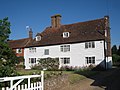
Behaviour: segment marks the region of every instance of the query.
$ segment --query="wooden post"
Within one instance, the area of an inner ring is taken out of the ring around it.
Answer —
[[[41,71],[41,77],[42,89],[40,90],[44,90],[44,71]]]
[[[28,78],[28,90],[30,89],[30,78]]]
[[[11,80],[10,83],[10,88],[13,87],[13,80]]]

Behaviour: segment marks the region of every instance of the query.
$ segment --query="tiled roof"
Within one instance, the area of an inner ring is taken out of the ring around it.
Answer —
[[[60,28],[53,28],[49,27],[45,29],[42,33],[38,33],[37,35],[41,35],[41,39],[40,41],[36,41],[35,39],[28,44],[27,47],[34,46],[38,46],[51,45],[62,44],[73,43],[82,42],[94,40],[100,40],[105,38],[104,35],[105,26],[105,22],[104,18],[100,18],[102,19],[98,19],[84,22],[75,23],[73,24],[63,25],[62,24]],[[69,32],[70,34],[71,35],[67,38],[63,38],[63,32]]]
[[[25,39],[13,40],[8,41],[9,46],[13,49],[18,48],[23,48],[30,42],[30,38],[23,38]]]

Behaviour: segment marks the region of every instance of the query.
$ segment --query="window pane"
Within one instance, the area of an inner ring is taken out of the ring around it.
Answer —
[[[60,46],[61,52],[63,52],[63,46]]]
[[[91,48],[91,42],[89,42],[89,48]]]
[[[68,38],[69,36],[69,32],[63,32],[63,38]]]
[[[61,58],[61,63],[66,64],[70,64],[70,58]]]
[[[95,48],[95,42],[92,42],[92,48]]]
[[[29,57],[29,63],[31,63],[31,59]]]
[[[90,59],[89,62],[90,63],[92,63]]]
[[[18,49],[16,49],[16,53],[22,53],[22,49],[20,48]]]
[[[31,58],[31,63],[34,63],[34,58]]]
[[[44,54],[45,55],[49,55],[49,49],[45,49]]]
[[[85,46],[85,48],[88,48],[88,43],[86,41]]]
[[[66,52],[70,51],[70,45],[62,45],[64,46],[60,46],[61,52]]]
[[[95,64],[95,57],[85,57],[86,61],[86,64]]]
[[[92,57],[92,63],[95,64],[95,57]]]
[[[61,63],[64,64],[64,60],[65,59],[61,58]]]
[[[92,63],[95,64],[95,60],[94,59]]]
[[[67,63],[70,64],[70,58],[68,58]]]
[[[70,45],[67,45],[67,51],[70,51]]]
[[[29,52],[36,52],[36,48],[32,48],[34,47],[30,48],[29,47]]]
[[[86,64],[90,63],[88,61],[88,57],[84,57],[86,58]]]

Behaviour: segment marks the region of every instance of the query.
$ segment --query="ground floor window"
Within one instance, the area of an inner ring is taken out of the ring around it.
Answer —
[[[64,64],[70,64],[70,58],[66,57],[62,58],[61,59],[61,63]]]
[[[87,64],[95,64],[95,57],[85,57],[86,63]]]
[[[29,63],[34,64],[36,63],[36,58],[29,58]]]

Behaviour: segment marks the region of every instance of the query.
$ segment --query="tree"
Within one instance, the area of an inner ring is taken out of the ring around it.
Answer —
[[[120,44],[119,47],[117,51],[117,53],[120,57]]]
[[[113,54],[112,56],[113,60],[113,64],[119,66],[120,64],[120,56],[116,54]]]
[[[117,54],[117,46],[115,45],[113,45],[112,50],[112,54]]]
[[[9,46],[7,42],[7,38],[8,39],[11,32],[10,29],[10,21],[9,23],[8,18],[4,18],[3,20],[0,20],[0,77],[2,77],[11,76],[16,74],[15,69],[14,67],[16,62],[17,58],[10,47]]]

